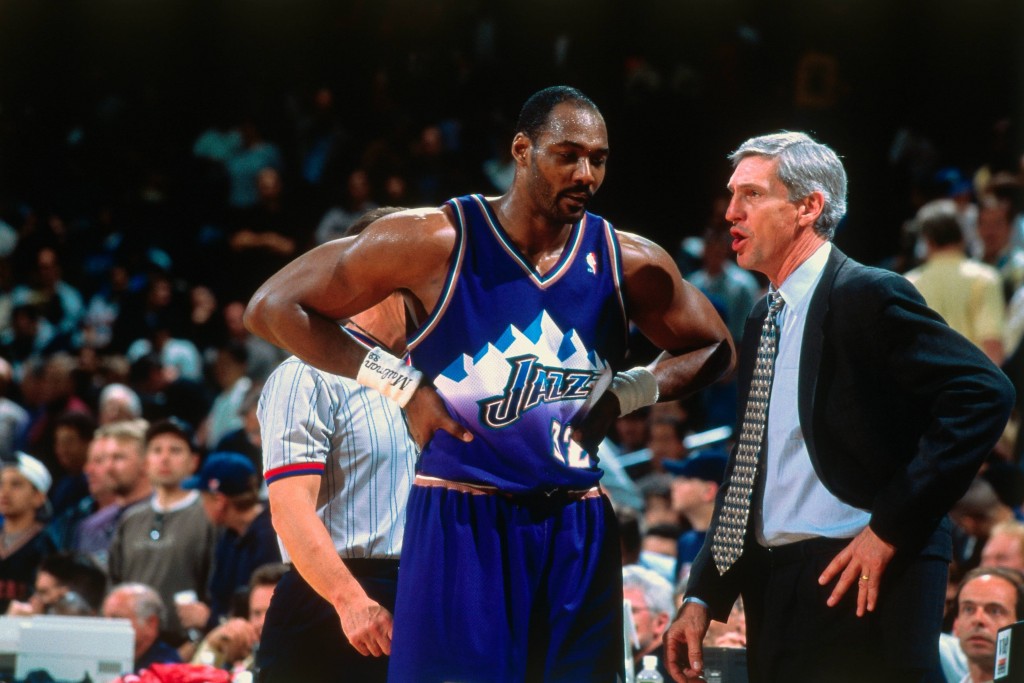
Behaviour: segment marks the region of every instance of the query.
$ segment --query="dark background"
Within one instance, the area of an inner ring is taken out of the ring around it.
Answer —
[[[600,105],[608,120],[612,146],[609,176],[593,207],[621,228],[644,233],[673,249],[681,237],[699,233],[729,175],[726,154],[748,136],[784,128],[807,130],[843,155],[850,174],[850,213],[837,241],[854,255],[873,262],[894,251],[899,224],[913,212],[917,191],[943,166],[955,166],[968,176],[983,163],[1020,157],[1024,4],[1018,0],[849,0],[758,2],[731,0],[524,0],[519,2],[376,0],[327,3],[298,2],[161,0],[66,2],[0,0],[0,199],[8,212],[23,202],[86,215],[100,203],[129,195],[148,173],[179,178],[192,141],[214,118],[243,112],[260,118],[269,139],[288,145],[288,102],[324,85],[332,87],[343,126],[356,141],[407,134],[428,122],[457,121],[462,145],[449,161],[471,170],[509,138],[507,130],[525,96],[541,87],[564,82],[582,88]],[[915,152],[893,158],[893,145],[901,131]],[[553,57],[560,35],[567,46],[563,61]],[[482,189],[470,172],[463,192]],[[993,128],[999,120],[1010,122],[999,139]]]

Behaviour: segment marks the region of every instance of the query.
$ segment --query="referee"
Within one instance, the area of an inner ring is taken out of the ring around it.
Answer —
[[[345,680],[386,681],[399,558],[404,528],[405,508],[418,450],[408,433],[398,404],[350,379],[323,372],[292,356],[274,371],[263,388],[258,410],[272,518],[284,559],[293,566],[276,588],[268,611],[257,656],[260,683],[314,683]],[[400,295],[394,295],[348,321],[346,329],[369,348],[380,346],[400,354],[404,351],[405,309]],[[364,226],[387,210],[377,209],[359,222]]]

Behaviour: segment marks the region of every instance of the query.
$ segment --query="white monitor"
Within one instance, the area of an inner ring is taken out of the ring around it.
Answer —
[[[87,677],[95,683],[109,683],[122,675],[133,671],[134,655],[134,632],[128,619],[39,615],[23,617],[0,616],[0,680],[23,679],[32,671],[43,670],[59,681],[81,681]]]

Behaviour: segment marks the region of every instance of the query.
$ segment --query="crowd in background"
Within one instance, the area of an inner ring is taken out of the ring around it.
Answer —
[[[777,25],[762,17],[716,16],[711,28],[686,52],[674,51],[659,31],[647,45],[639,38],[654,15],[632,15],[609,49],[589,28],[621,17],[604,5],[582,22],[560,10],[532,48],[516,40],[517,11],[452,2],[427,4],[401,16],[355,3],[336,14],[321,8],[312,13],[338,41],[296,40],[289,25],[217,36],[225,18],[194,7],[168,35],[193,37],[184,25],[200,24],[195,54],[170,67],[152,52],[182,48],[163,35],[149,49],[111,29],[113,49],[78,36],[75,17],[44,21],[24,7],[7,26],[32,26],[58,39],[54,54],[33,54],[31,65],[0,80],[0,458],[30,483],[21,498],[0,481],[0,511],[7,520],[32,516],[33,525],[5,526],[0,542],[0,582],[4,610],[34,597],[35,612],[53,609],[46,582],[54,576],[88,574],[72,613],[103,613],[110,582],[109,546],[76,530],[82,521],[106,508],[113,534],[130,506],[181,484],[192,472],[160,473],[147,469],[154,425],[182,438],[199,464],[212,452],[241,453],[257,476],[262,466],[255,411],[260,387],[283,353],[245,331],[241,312],[258,284],[298,254],[339,236],[364,211],[379,206],[438,205],[452,195],[503,192],[512,180],[508,141],[521,94],[559,80],[583,87],[607,113],[612,143],[609,179],[593,206],[622,228],[648,234],[676,255],[683,275],[708,295],[738,341],[743,321],[765,284],[732,262],[721,192],[727,177],[725,153],[754,126],[813,126],[850,161],[851,191],[867,209],[841,226],[836,243],[862,258],[910,275],[933,307],[1007,370],[1023,397],[1024,267],[1024,149],[1002,100],[940,128],[941,117],[912,106],[862,123],[849,88],[867,88],[871,66],[851,64],[847,41],[773,51]],[[645,591],[668,619],[665,586],[677,596],[708,525],[728,446],[728,427],[735,423],[735,389],[727,380],[697,397],[621,418],[605,449],[617,467],[625,562],[650,571],[626,570],[626,586]],[[1015,422],[989,464],[952,514],[958,531],[951,586],[987,557],[982,550],[1024,516],[1024,484]],[[117,578],[148,644],[195,645],[233,611],[182,622],[172,601],[121,572]],[[134,420],[140,467],[133,476],[101,470],[96,443]],[[216,534],[229,528],[210,520],[210,554],[192,589],[208,604]],[[638,651],[655,652],[661,635],[636,612]],[[742,611],[732,624],[708,637],[718,644],[742,644]],[[15,535],[23,528],[35,531],[33,561],[10,560],[29,541]],[[8,61],[29,53],[27,41],[10,40],[0,50]],[[228,642],[252,645],[254,632],[236,624]],[[775,88],[755,83],[772,66],[783,74]],[[236,47],[239,55],[212,60],[209,74],[200,61]],[[755,119],[743,93],[767,103]],[[832,27],[847,18],[834,7],[825,22]],[[940,283],[930,292],[927,273],[938,268]],[[392,53],[380,47],[381,38],[406,47]],[[858,123],[873,133],[858,149]],[[236,578],[229,592],[250,587],[247,576]],[[67,573],[60,562],[95,568]],[[252,596],[273,579],[254,579]],[[1024,569],[1019,534],[1014,559]]]

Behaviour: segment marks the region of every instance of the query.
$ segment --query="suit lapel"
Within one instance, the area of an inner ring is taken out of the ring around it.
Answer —
[[[838,271],[848,257],[833,245],[820,280],[813,293],[809,304],[801,351],[798,385],[798,409],[800,424],[804,439],[813,464],[820,473],[813,431],[814,402],[824,343],[824,327],[829,308],[830,296]]]

